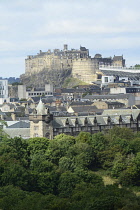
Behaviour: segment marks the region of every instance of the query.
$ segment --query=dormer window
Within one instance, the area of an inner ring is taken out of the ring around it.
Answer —
[[[88,123],[88,121],[87,116],[84,121],[84,124],[87,125]]]
[[[110,124],[111,124],[111,120],[110,116],[108,116],[107,123]]]
[[[97,125],[97,118],[95,117],[93,121],[94,125]]]
[[[133,116],[131,114],[130,119],[130,123],[134,122],[133,121]]]
[[[67,117],[65,124],[66,126],[69,125],[69,121]]]
[[[121,114],[119,118],[119,123],[122,123],[122,119]]]
[[[77,117],[75,120],[75,126],[79,124],[78,119]]]

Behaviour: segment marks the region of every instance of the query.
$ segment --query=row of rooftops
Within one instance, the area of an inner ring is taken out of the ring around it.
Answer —
[[[136,119],[134,119],[132,115],[112,115],[108,116],[104,115],[93,115],[88,116],[72,117],[55,117],[53,120],[53,127],[56,128],[70,127],[74,127],[79,125],[81,127],[87,125],[87,126],[100,125],[107,125],[109,123],[114,124],[116,125],[121,123],[123,124],[127,124],[133,121],[136,121]]]
[[[81,127],[86,126],[91,127],[98,125],[104,126],[109,124],[116,125],[121,124],[119,123],[126,124],[130,124],[132,121],[135,125],[140,114],[140,110],[138,109],[116,109],[112,110],[102,110],[102,114],[98,115],[97,114],[91,115],[81,116],[77,116],[73,115],[60,117],[61,116],[56,117],[54,116],[52,121],[52,125],[55,132],[55,129],[68,128],[77,126]],[[24,119],[24,121],[19,120],[19,121],[12,122],[8,122],[8,127],[4,129],[6,133],[13,137],[15,136],[13,135],[20,135],[24,138],[29,138],[30,127],[30,123],[29,121]],[[48,115],[50,112],[41,99],[40,100],[35,110],[32,110],[32,113],[29,115]],[[90,108],[90,106],[91,102],[86,102]],[[74,101],[71,105],[75,105]]]
[[[65,117],[54,117],[53,120],[52,124],[54,132],[58,130],[56,129],[68,128],[81,127],[85,127],[85,126],[89,128],[91,127],[102,126],[110,125],[114,125],[125,124],[123,125],[134,123],[132,124],[137,124],[138,118],[140,121],[139,116],[139,114],[140,112],[136,113],[132,112],[134,113],[128,114],[127,113],[120,115],[100,115],[86,116],[81,116],[75,117],[77,116]],[[20,136],[25,139],[30,138],[30,122],[17,121],[12,124],[8,123],[8,127],[4,127],[4,131],[12,138],[13,138],[16,136]]]

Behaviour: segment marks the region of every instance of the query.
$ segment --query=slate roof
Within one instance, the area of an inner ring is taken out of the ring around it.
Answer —
[[[116,101],[114,101],[112,102],[106,101],[105,103],[109,105],[122,105],[122,106],[126,104]]]
[[[5,128],[3,129],[5,133],[6,133],[12,138],[17,137],[21,137],[25,139],[31,138],[30,137],[30,128]]]
[[[109,110],[104,110],[103,113],[103,115],[108,115],[106,116],[115,115],[115,116],[119,115],[123,116],[124,115],[132,115],[135,120],[140,113],[140,109],[107,109]]]
[[[62,88],[61,93],[82,93],[87,91],[83,89],[76,89],[72,88],[74,89],[63,89]]]
[[[111,100],[116,99],[122,99],[126,98],[127,99],[131,96],[133,95],[131,94],[112,94],[108,95],[87,95],[83,98],[86,99],[105,99],[103,100],[108,99],[113,99]]]
[[[93,103],[94,102],[86,101],[83,102],[79,101],[75,101],[71,103],[70,106],[77,106],[88,105],[92,105]]]
[[[73,106],[72,109],[73,109],[75,113],[84,112],[85,112],[85,111],[89,113],[90,112],[96,112],[94,111],[98,108],[95,106]]]
[[[51,103],[55,101],[53,97],[49,98],[42,98],[42,102],[45,103]]]
[[[10,107],[10,109],[17,107],[13,104],[11,103],[5,103],[7,104],[2,104],[1,108],[2,107],[4,107],[6,105]]]
[[[108,123],[108,115],[91,115],[87,116],[83,116],[77,117],[78,116],[64,117],[55,117],[52,123],[53,123],[54,130],[56,128],[63,128],[68,126],[69,127],[75,127],[75,123],[77,122],[79,126],[85,126],[85,120],[87,121],[87,125],[89,126],[93,126],[94,125],[94,121],[96,118],[98,126],[99,125],[107,125]],[[120,123],[120,116],[118,115],[111,115],[109,116],[111,123],[112,124],[116,124],[116,125]],[[122,124],[130,123],[131,115],[132,114],[127,114],[125,115],[121,115]],[[133,120],[136,121],[136,118]]]
[[[30,126],[30,122],[18,121],[20,122],[17,122],[7,127],[10,129],[11,128],[29,128]]]
[[[46,100],[46,103],[52,101],[56,100],[55,99],[55,97],[53,96],[47,96],[45,97],[30,97],[32,101],[33,100],[36,104],[37,103],[40,101],[40,98],[43,102],[43,104]]]

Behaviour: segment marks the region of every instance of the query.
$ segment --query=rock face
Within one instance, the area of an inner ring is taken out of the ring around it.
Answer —
[[[48,71],[50,70],[44,69],[45,70],[38,72],[40,73],[35,73],[31,75],[28,75],[24,74],[20,76],[20,79],[22,83],[28,86],[41,87],[45,85],[47,83],[53,84],[55,86],[53,87],[59,86],[61,87],[64,82],[65,79],[71,75],[71,70],[73,69],[69,68],[68,69],[58,70],[54,70]]]

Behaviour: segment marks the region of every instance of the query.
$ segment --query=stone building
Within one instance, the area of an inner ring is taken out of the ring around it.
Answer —
[[[135,96],[131,94],[127,93],[128,94],[116,94],[100,95],[87,95],[83,98],[85,101],[98,102],[102,101],[105,102],[115,102],[115,101],[125,104],[125,107],[129,107],[135,105]]]
[[[125,58],[124,60],[123,55],[121,56],[116,56],[114,55],[112,63],[113,66],[124,67],[125,67]]]
[[[84,58],[82,59],[77,59],[73,61],[72,75],[73,77],[78,79],[84,82],[88,83],[92,83],[93,81],[97,81],[98,76],[97,73],[98,67],[98,63],[97,63],[90,58]]]
[[[111,57],[107,58],[102,58],[102,55],[100,54],[96,54],[93,58],[87,57],[89,58],[80,58],[76,59],[73,61],[72,74],[73,77],[83,81],[91,84],[96,81],[101,79],[101,78],[103,74],[99,69],[100,64],[101,65],[114,66],[118,66],[122,67],[125,65],[125,61],[122,56],[114,56],[113,60]]]
[[[67,44],[65,44],[63,50],[58,49],[54,49],[53,51],[49,50],[46,52],[42,52],[40,49],[40,52],[36,55],[29,55],[25,60],[25,73],[26,75],[30,75],[33,73],[37,73],[45,69],[49,71],[51,70],[55,70],[72,69],[72,74],[74,78],[77,78],[87,83],[91,83],[98,80],[99,79],[101,79],[102,74],[99,70],[99,65],[120,66],[124,67],[123,66],[125,65],[125,61],[122,56],[117,56],[105,58],[103,58],[101,54],[96,54],[92,59],[89,55],[89,50],[84,47],[80,46],[80,49],[73,49],[69,50]]]
[[[40,52],[36,55],[31,55],[26,58],[28,59],[25,59],[25,73],[28,74],[37,73],[41,71],[45,68],[49,70],[58,70],[63,69],[72,68],[72,64],[74,59],[83,58],[88,58],[89,56],[89,50],[84,47],[80,46],[80,49],[74,49],[68,50],[68,45],[65,44],[63,50],[58,49],[54,49],[52,53],[51,49],[46,52],[42,52],[40,49]]]
[[[124,110],[119,110],[117,115],[117,111],[116,109],[114,113],[112,112],[111,111],[109,116],[107,111],[107,114],[103,115],[78,116],[54,117],[52,114],[51,115],[48,109],[47,110],[41,100],[40,101],[37,107],[29,117],[30,123],[30,136],[31,138],[36,137],[46,137],[50,139],[52,139],[57,135],[63,133],[70,135],[77,135],[82,131],[86,132],[90,132],[92,134],[113,128],[114,126],[131,128],[134,131],[139,131],[140,129],[140,110],[136,109],[125,110],[125,112],[122,111]]]

